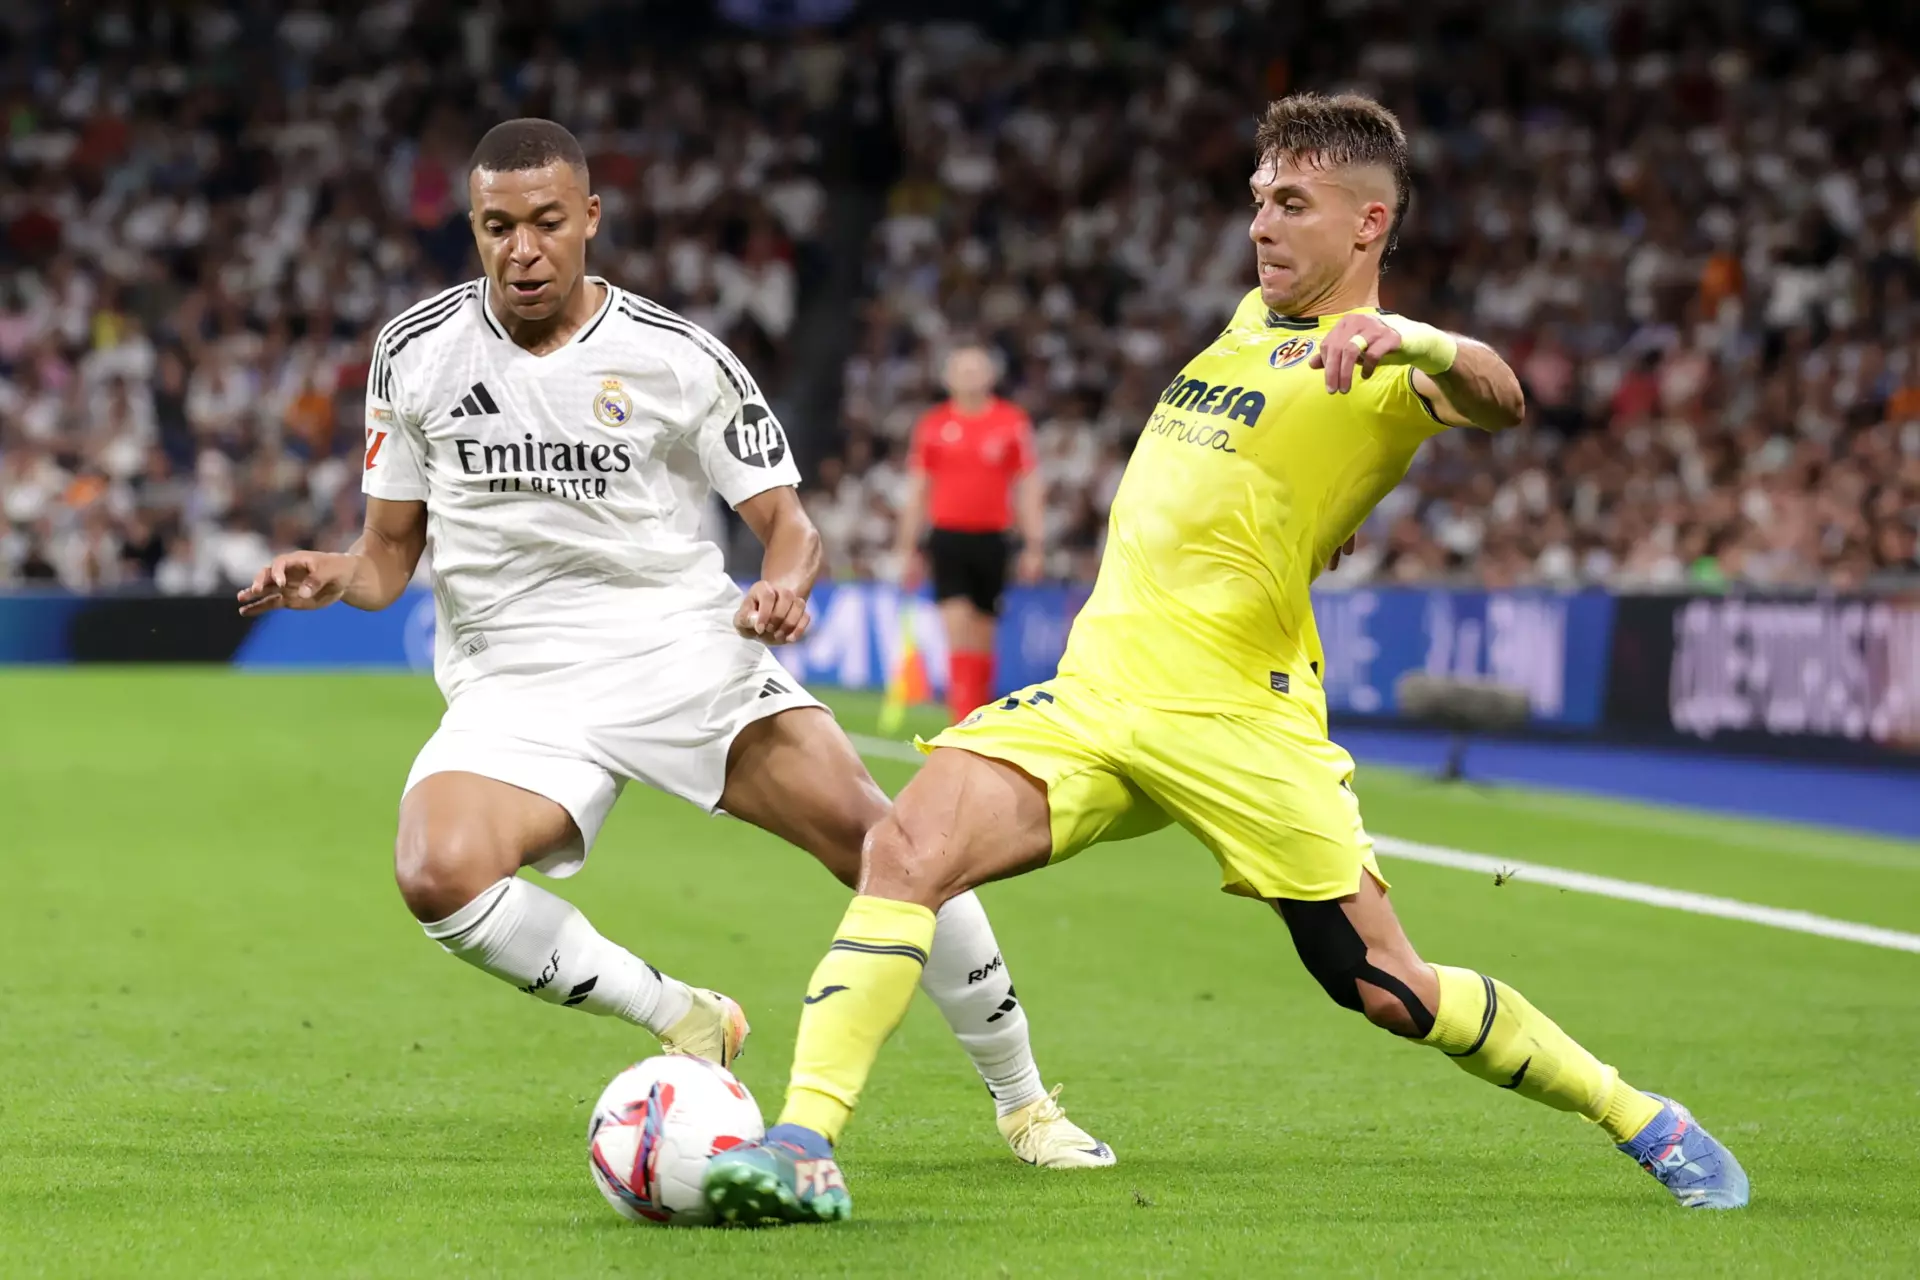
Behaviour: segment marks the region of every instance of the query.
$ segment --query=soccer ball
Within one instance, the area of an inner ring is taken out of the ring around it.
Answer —
[[[764,1137],[764,1122],[753,1096],[728,1070],[707,1060],[689,1056],[655,1056],[626,1069],[610,1082],[594,1107],[588,1130],[590,1168],[597,1188],[617,1212],[630,1220],[679,1225],[711,1224],[711,1208],[701,1192],[705,1168],[711,1154]]]

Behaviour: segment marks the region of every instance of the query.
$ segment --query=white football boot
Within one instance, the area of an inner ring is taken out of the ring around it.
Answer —
[[[998,1126],[1016,1155],[1025,1163],[1048,1169],[1079,1169],[1112,1167],[1117,1158],[1109,1145],[1094,1138],[1070,1120],[1057,1101],[1063,1086],[1056,1086],[1048,1095],[1019,1110],[998,1118]]]
[[[728,1068],[743,1051],[750,1027],[742,1009],[734,1000],[720,993],[702,988],[691,988],[692,1002],[687,1013],[659,1037],[662,1050],[668,1054],[700,1057]]]

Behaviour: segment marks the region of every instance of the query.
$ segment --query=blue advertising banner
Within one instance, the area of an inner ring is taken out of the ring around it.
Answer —
[[[1537,729],[1734,750],[1920,763],[1920,597],[1610,596],[1604,593],[1496,592],[1386,587],[1315,593],[1329,708],[1336,718],[1390,720],[1399,715],[1395,684],[1409,672],[1493,680],[1525,690]],[[0,664],[96,662],[230,662],[249,668],[380,668],[426,672],[432,667],[435,610],[430,592],[410,592],[386,612],[370,614],[342,607],[240,620],[230,597],[83,596],[32,591],[0,595]],[[885,685],[910,627],[937,694],[947,685],[948,654],[936,604],[883,583],[822,583],[813,595],[814,624],[805,642],[775,652],[800,679],[823,688],[877,689]],[[1010,691],[1051,677],[1087,588],[1052,585],[1010,589],[996,641],[997,686]]]
[[[1389,588],[1315,593],[1315,612],[1327,665],[1324,678],[1330,713],[1390,717],[1397,712],[1393,688],[1400,677],[1415,670],[1439,676],[1485,678],[1525,690],[1537,723],[1558,727],[1595,728],[1601,721],[1614,614],[1613,599],[1604,593],[1484,592]]]
[[[1605,594],[1491,593],[1388,588],[1318,594],[1315,603],[1326,659],[1325,684],[1333,713],[1385,718],[1395,714],[1394,683],[1408,671],[1490,678],[1526,689],[1539,724],[1590,729],[1602,721],[1615,603]],[[248,668],[382,667],[426,671],[432,667],[434,615],[431,593],[416,590],[380,614],[339,607],[308,613],[274,612],[249,626],[231,619],[232,602],[78,597],[55,594],[0,597],[0,661],[138,660],[139,653],[79,642],[94,632],[123,636],[130,646],[151,629],[120,618],[128,609],[180,613],[172,629],[206,637],[203,654],[177,642],[162,657],[232,662]],[[936,691],[945,690],[949,655],[934,601],[878,583],[822,583],[813,596],[814,625],[804,643],[776,651],[795,676],[811,684],[867,690],[884,686],[910,626]],[[1085,586],[1033,586],[1008,591],[996,645],[998,687],[1012,690],[1052,676],[1074,617],[1087,597]]]
[[[431,591],[410,591],[387,609],[374,614],[342,605],[310,612],[277,611],[263,616],[244,637],[232,659],[237,666],[257,668],[401,667],[430,672],[433,666],[435,613]]]
[[[70,660],[69,630],[72,621],[88,603],[89,597],[50,591],[0,595],[0,664],[58,663]]]

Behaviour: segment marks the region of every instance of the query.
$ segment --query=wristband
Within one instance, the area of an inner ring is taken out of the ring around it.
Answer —
[[[1458,355],[1458,341],[1452,334],[1431,325],[1397,316],[1382,314],[1380,320],[1400,334],[1406,363],[1429,375],[1443,374],[1453,367]]]

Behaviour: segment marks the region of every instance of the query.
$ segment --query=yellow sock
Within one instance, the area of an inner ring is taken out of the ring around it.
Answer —
[[[780,1122],[802,1125],[836,1142],[853,1109],[881,1046],[903,1018],[920,979],[936,927],[934,912],[916,904],[863,895],[853,898],[827,954],[814,970],[799,1029],[790,1083]]]
[[[1603,1127],[1617,1143],[1632,1139],[1657,1113],[1660,1105],[1622,1080],[1614,1068],[1602,1063],[1508,986],[1470,970],[1434,965],[1441,992],[1433,1028],[1422,1042],[1440,1049],[1471,1074],[1556,1109],[1574,1111]]]

